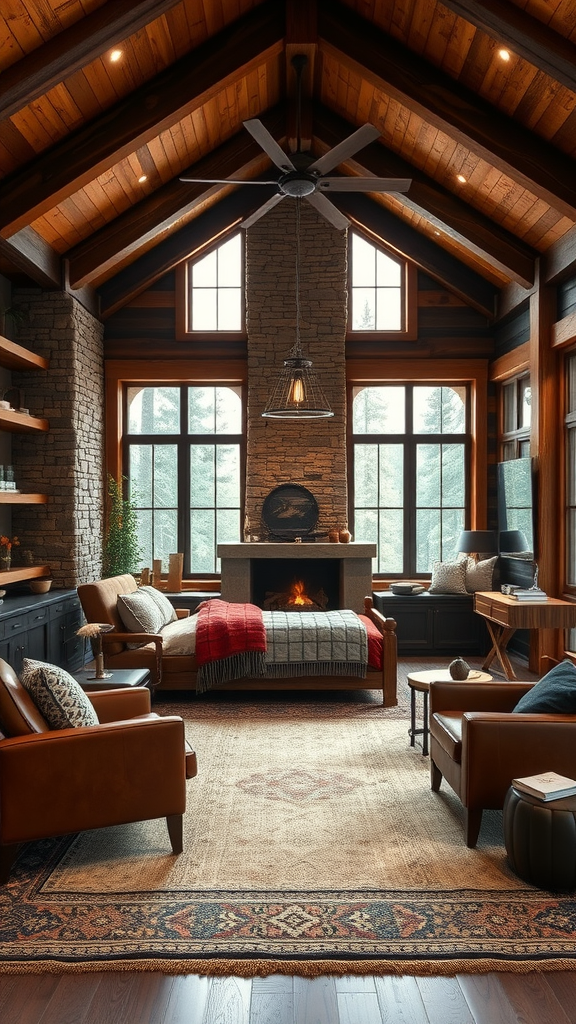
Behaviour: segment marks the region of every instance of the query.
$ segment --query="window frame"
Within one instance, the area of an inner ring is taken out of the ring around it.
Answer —
[[[175,336],[177,341],[187,341],[197,343],[204,343],[209,346],[215,341],[222,342],[241,342],[247,340],[246,317],[246,244],[245,233],[235,226],[204,245],[175,267],[175,311],[176,317]],[[231,239],[235,235],[239,235],[241,242],[241,322],[243,326],[237,331],[195,331],[189,330],[190,310],[190,271],[193,265],[216,250]]]
[[[522,404],[522,390],[527,382],[530,387],[530,373],[527,368],[500,381],[498,385],[498,461],[507,461],[530,456],[531,423],[525,426],[520,423],[520,411]],[[506,425],[509,418],[513,420],[514,426],[507,430]],[[507,400],[509,396],[511,400],[511,409],[507,410]]]
[[[240,451],[241,490],[240,497],[242,510],[245,503],[245,477],[247,442],[246,434],[247,400],[247,373],[245,361],[240,358],[230,358],[224,365],[221,360],[209,359],[196,361],[186,360],[106,360],[105,366],[106,444],[106,471],[119,481],[124,474],[124,439],[127,432],[125,392],[129,386],[169,386],[192,385],[208,387],[227,386],[240,387],[242,404],[242,435]],[[219,572],[208,574],[194,573],[185,576],[186,589],[217,590],[219,585]],[[176,439],[179,435],[166,435],[167,441]],[[184,516],[188,514],[187,505],[183,511]],[[216,435],[204,435],[209,438]]]
[[[346,342],[372,342],[401,340],[413,341],[418,339],[418,271],[416,265],[398,253],[381,238],[365,227],[355,223],[349,231],[347,246],[348,250],[347,287],[349,299],[347,317]],[[400,265],[402,269],[401,280],[402,326],[401,330],[353,330],[351,326],[352,296],[352,237],[354,233],[362,237],[364,241],[380,250]]]

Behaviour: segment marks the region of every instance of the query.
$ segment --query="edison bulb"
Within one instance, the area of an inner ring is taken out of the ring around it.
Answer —
[[[301,377],[297,376],[292,379],[289,392],[288,401],[296,405],[298,405],[304,401],[305,394],[303,381]]]

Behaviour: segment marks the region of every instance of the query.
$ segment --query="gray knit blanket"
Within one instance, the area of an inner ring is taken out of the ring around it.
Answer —
[[[368,664],[368,642],[366,629],[356,613],[348,609],[323,612],[298,612],[264,611],[263,616],[267,640],[267,650],[265,656],[265,675],[269,678],[288,678],[296,676],[316,675],[320,676],[331,675],[365,678]]]

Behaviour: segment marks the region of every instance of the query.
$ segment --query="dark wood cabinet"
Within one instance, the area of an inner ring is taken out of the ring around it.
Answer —
[[[447,655],[468,654],[482,655],[488,650],[488,635],[486,626],[481,617],[475,613],[473,595],[432,595],[428,593],[406,596],[395,595],[390,591],[374,592],[374,605],[387,617],[393,617],[397,623],[398,650],[400,654],[426,655],[431,654]]]
[[[21,670],[25,657],[56,664],[73,673],[82,667],[84,654],[83,643],[76,633],[83,620],[79,599],[75,590],[50,592],[45,595],[17,595],[7,598],[0,606],[0,657],[8,662],[17,673]]]

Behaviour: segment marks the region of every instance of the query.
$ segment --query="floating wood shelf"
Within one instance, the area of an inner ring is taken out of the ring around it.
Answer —
[[[36,493],[6,492],[0,491],[0,504],[10,504],[14,505],[29,504],[43,504],[48,502],[48,495]]]
[[[47,369],[49,364],[46,358],[28,350],[16,343],[0,335],[0,365],[10,369],[28,370],[39,369]]]
[[[46,432],[49,430],[49,423],[46,419],[34,417],[12,410],[0,409],[0,428],[7,431],[19,433]]]
[[[4,571],[0,571],[0,587],[13,583],[18,581],[50,576],[51,572],[50,567],[46,565],[44,566],[17,567]]]

